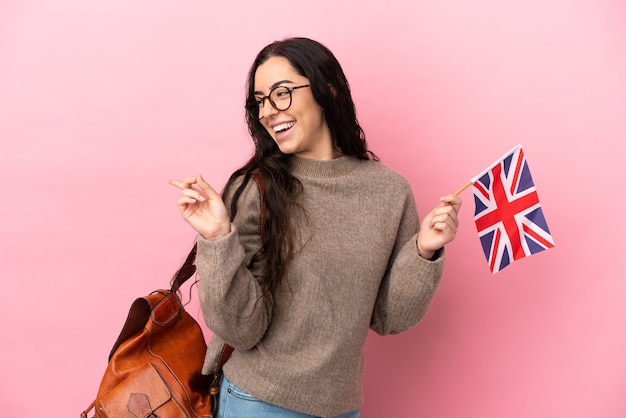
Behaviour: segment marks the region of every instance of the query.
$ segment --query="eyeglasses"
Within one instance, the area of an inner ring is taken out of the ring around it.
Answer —
[[[278,111],[283,111],[288,109],[292,103],[292,92],[297,89],[307,87],[311,85],[307,84],[293,87],[281,86],[274,87],[267,96],[260,97],[256,96],[250,99],[247,106],[249,114],[253,117],[259,119],[263,118],[260,113],[265,104],[265,100],[268,99],[271,106]]]

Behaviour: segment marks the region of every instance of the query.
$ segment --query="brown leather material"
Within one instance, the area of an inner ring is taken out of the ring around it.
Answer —
[[[148,395],[141,393],[132,393],[129,400],[128,405],[128,409],[132,414],[138,418],[147,418],[152,416],[156,417],[153,412]]]
[[[142,417],[166,418],[213,417],[212,397],[209,392],[213,376],[203,376],[201,371],[206,351],[206,344],[199,324],[184,310],[177,294],[161,290],[145,297],[136,299],[132,305],[125,325],[111,357],[96,397],[95,408],[95,417]],[[143,324],[139,332],[121,341],[128,332],[139,328]],[[87,417],[88,410],[80,416]]]

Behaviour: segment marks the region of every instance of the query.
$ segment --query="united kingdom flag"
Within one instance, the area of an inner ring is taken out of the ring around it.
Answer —
[[[472,179],[475,204],[475,221],[482,247],[492,273],[496,273],[515,261],[555,246],[544,216],[522,147],[518,145],[481,174]]]

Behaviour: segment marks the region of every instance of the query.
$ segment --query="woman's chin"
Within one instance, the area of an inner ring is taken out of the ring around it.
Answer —
[[[285,143],[277,142],[277,145],[281,153],[291,155],[289,154],[294,154],[297,150]]]

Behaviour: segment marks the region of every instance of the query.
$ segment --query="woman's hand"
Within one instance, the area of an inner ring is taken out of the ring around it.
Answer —
[[[418,237],[417,244],[418,251],[421,256],[426,259],[432,259],[435,252],[454,239],[457,231],[458,223],[458,213],[462,204],[461,199],[454,195],[448,195],[441,198],[441,203],[428,214],[423,220]]]
[[[201,175],[193,177],[189,177],[184,180],[177,180],[173,179],[168,182],[182,191],[182,196],[177,202],[180,211],[184,219],[200,234],[207,240],[216,240],[222,238],[230,233],[230,220],[225,206],[221,197],[209,184],[205,182]]]

